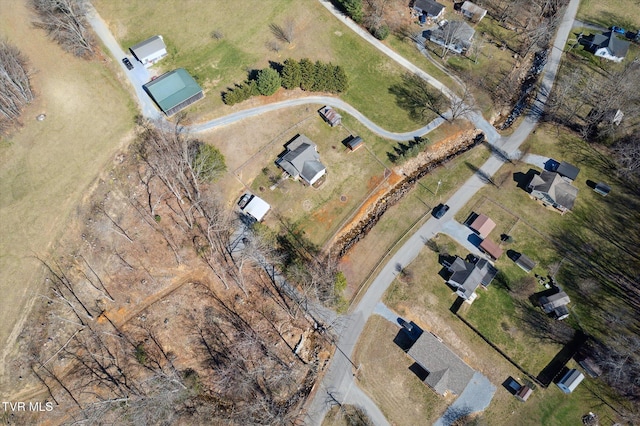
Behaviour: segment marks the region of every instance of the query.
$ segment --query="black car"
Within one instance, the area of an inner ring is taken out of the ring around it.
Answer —
[[[134,67],[133,65],[128,58],[127,59],[126,57],[122,59],[123,64],[127,67],[128,70],[132,70]]]
[[[446,214],[450,207],[448,205],[444,204],[440,204],[434,208],[432,212],[432,214],[436,219],[440,219],[441,218]]]

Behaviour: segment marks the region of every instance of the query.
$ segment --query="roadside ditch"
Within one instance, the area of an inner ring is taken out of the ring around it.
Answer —
[[[379,199],[368,201],[366,210],[357,215],[355,219],[346,225],[335,240],[332,251],[341,259],[356,243],[363,239],[381,218],[388,209],[397,203],[410,192],[420,179],[436,168],[448,162],[482,142],[484,138],[480,137],[481,133],[478,129],[461,132],[430,147],[416,158],[408,161],[401,166],[396,167],[393,171],[402,177],[397,183],[382,195],[378,193],[373,195]]]

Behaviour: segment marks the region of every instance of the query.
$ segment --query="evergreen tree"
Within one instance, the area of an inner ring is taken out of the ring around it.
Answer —
[[[302,78],[300,63],[294,59],[288,57],[284,62],[281,74],[281,78],[282,86],[286,89],[293,89],[301,86]]]
[[[265,96],[269,96],[275,93],[281,86],[281,79],[279,73],[275,70],[271,68],[266,68],[259,71],[257,77],[257,89],[260,94]]]
[[[348,82],[348,78],[344,68],[337,64],[334,69],[335,92],[338,93],[345,92],[348,88],[349,83]]]
[[[299,62],[301,74],[301,82],[300,87],[304,90],[308,91],[313,90],[315,79],[315,66],[308,58],[304,58]]]
[[[340,4],[347,14],[352,19],[357,23],[362,23],[364,14],[362,0],[339,0]]]

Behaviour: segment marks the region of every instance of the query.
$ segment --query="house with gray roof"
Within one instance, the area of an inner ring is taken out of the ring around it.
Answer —
[[[476,372],[451,350],[438,338],[431,333],[425,331],[416,341],[407,352],[426,373],[426,376],[423,381],[437,393],[443,395],[450,393],[460,396]]]
[[[457,53],[463,53],[471,46],[475,31],[474,29],[465,22],[461,21],[450,21],[432,30],[426,31],[428,38],[431,42],[435,43]]]
[[[447,282],[450,285],[457,288],[456,294],[467,301],[473,301],[475,298],[475,291],[479,286],[488,287],[491,282],[499,271],[494,267],[485,259],[481,259],[474,263],[469,262],[461,258],[456,256],[455,260],[449,265],[445,264],[445,267],[452,273]]]
[[[621,62],[625,57],[628,51],[631,42],[620,39],[611,31],[609,31],[601,34],[591,35],[586,43],[586,47],[596,56],[601,57],[616,62]]]
[[[437,20],[443,14],[445,10],[445,6],[433,0],[415,0],[413,5],[413,9],[419,13],[427,18]]]
[[[568,317],[569,313],[567,306],[570,302],[570,298],[564,291],[560,290],[560,291],[552,295],[546,296],[542,296],[539,301],[545,313],[549,314],[553,314],[556,319],[560,320],[564,319]]]
[[[304,135],[299,135],[286,146],[286,151],[276,160],[276,164],[296,180],[300,178],[309,185],[312,185],[326,173],[326,168],[319,160],[319,155],[316,144]]]
[[[534,175],[527,188],[531,191],[531,196],[541,201],[545,205],[551,206],[563,213],[572,209],[575,203],[577,197],[578,189],[556,172],[544,171],[539,175]]]
[[[129,49],[135,58],[142,63],[145,67],[149,67],[167,55],[166,45],[161,35],[156,35],[133,46]]]

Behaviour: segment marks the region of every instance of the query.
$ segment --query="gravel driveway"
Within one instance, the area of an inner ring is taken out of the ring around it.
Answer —
[[[477,371],[463,392],[445,412],[442,417],[435,422],[433,426],[450,426],[455,420],[468,414],[483,411],[488,407],[497,388],[484,376]]]

